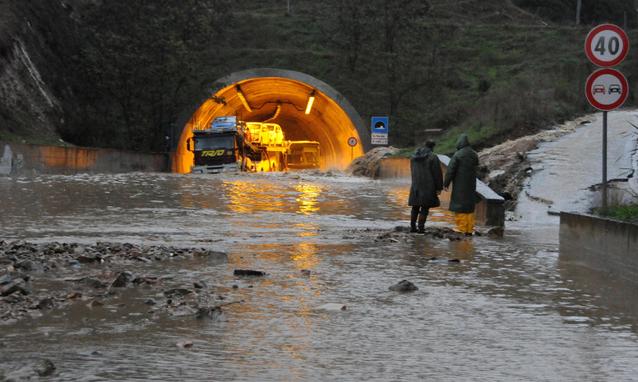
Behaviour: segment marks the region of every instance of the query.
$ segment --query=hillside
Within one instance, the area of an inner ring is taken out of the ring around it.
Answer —
[[[166,149],[164,136],[182,127],[175,124],[180,114],[193,108],[194,96],[207,84],[229,73],[255,67],[274,67],[302,71],[327,82],[348,98],[363,117],[377,112],[391,115],[391,144],[406,147],[418,144],[426,137],[428,129],[442,129],[440,152],[453,151],[453,140],[459,131],[466,131],[479,146],[487,146],[511,137],[523,135],[590,110],[581,92],[587,76],[593,69],[582,53],[582,43],[590,25],[575,26],[566,1],[524,0],[402,1],[378,0],[359,2],[292,0],[289,14],[284,1],[177,0],[131,3],[121,0],[102,2],[83,0],[53,2],[19,2],[0,0],[0,136],[0,140],[55,141],[59,136],[72,144],[160,151]],[[606,8],[584,1],[583,22],[611,21],[635,26],[635,10],[631,7],[619,16],[617,7]],[[638,72],[634,48],[621,68],[632,82]],[[633,94],[627,104],[635,105]]]

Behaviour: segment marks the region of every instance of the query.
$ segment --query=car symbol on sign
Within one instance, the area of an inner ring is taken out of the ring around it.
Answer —
[[[609,86],[608,94],[614,93],[621,94],[621,86],[618,84],[613,84]]]
[[[606,94],[604,85],[595,85],[593,88],[593,94],[594,94],[600,93],[605,94],[605,92]]]

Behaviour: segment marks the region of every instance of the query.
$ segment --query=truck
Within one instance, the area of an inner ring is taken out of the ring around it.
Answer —
[[[186,140],[187,150],[194,153],[194,163],[191,169],[191,173],[209,174],[214,173],[242,171],[259,172],[285,170],[288,148],[288,143],[284,140],[284,136],[280,126],[272,123],[248,122],[240,121],[234,116],[216,117],[208,129],[194,129],[192,138]]]

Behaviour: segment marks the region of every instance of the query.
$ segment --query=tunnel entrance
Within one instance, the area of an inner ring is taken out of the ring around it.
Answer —
[[[193,130],[207,129],[215,118],[225,116],[236,116],[238,120],[249,122],[266,122],[280,125],[286,140],[319,142],[320,169],[343,169],[355,158],[359,157],[368,149],[369,133],[360,116],[346,99],[329,85],[311,76],[298,72],[286,70],[263,68],[234,73],[215,82],[208,96],[182,124],[183,128],[173,158],[172,168],[174,172],[185,173],[190,172],[194,157],[192,152],[187,150],[187,143],[193,135]],[[356,138],[357,143],[353,148],[347,143],[351,137]]]

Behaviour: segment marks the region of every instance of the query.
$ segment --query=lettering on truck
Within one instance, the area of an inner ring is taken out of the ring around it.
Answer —
[[[226,150],[222,149],[218,149],[220,150],[205,150],[201,152],[201,156],[204,157],[212,157],[221,156],[225,154]]]

